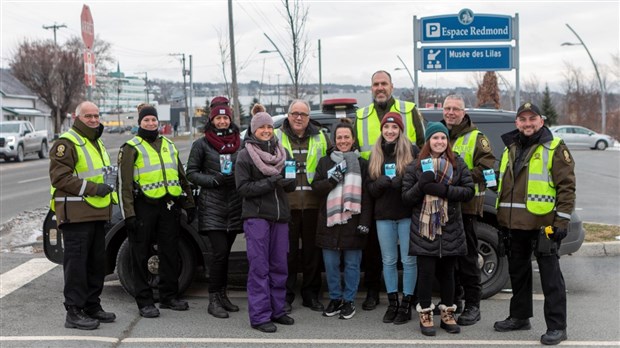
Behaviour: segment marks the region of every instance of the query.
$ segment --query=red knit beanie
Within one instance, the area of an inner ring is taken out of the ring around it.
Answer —
[[[400,114],[395,112],[389,112],[384,115],[384,116],[381,122],[381,129],[385,123],[396,123],[399,127],[402,133],[403,130],[404,132],[404,127],[403,120]]]

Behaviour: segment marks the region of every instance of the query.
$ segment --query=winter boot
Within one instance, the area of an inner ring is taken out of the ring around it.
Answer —
[[[419,303],[416,305],[416,309],[419,314],[419,323],[422,334],[426,336],[436,336],[436,331],[434,327],[433,314],[433,310],[435,307],[432,303],[429,308],[422,309]]]
[[[460,328],[456,322],[454,315],[456,310],[457,305],[453,305],[449,307],[442,304],[439,307],[441,314],[441,320],[440,327],[447,331],[449,333],[460,333]]]
[[[388,302],[389,302],[387,310],[383,318],[383,322],[386,323],[392,323],[396,317],[399,306],[399,297],[398,292],[393,292],[395,293],[388,293]]]
[[[228,312],[226,310],[223,306],[219,293],[209,293],[209,298],[208,313],[212,315],[217,318],[228,318],[229,316]]]
[[[397,314],[393,322],[393,323],[398,325],[400,324],[404,324],[410,321],[412,317],[411,309],[413,302],[413,295],[404,295],[399,308],[398,309]]]
[[[65,326],[67,328],[76,328],[82,330],[92,330],[97,328],[100,324],[99,320],[89,317],[81,308],[74,306],[67,306],[66,310],[67,310]]]
[[[240,308],[236,305],[232,304],[228,296],[227,295],[227,290],[226,288],[222,288],[220,292],[220,297],[221,303],[225,310],[229,312],[238,312]]]

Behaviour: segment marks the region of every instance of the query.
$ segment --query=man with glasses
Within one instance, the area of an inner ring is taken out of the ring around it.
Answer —
[[[50,151],[50,175],[52,199],[50,203],[51,210],[55,212],[57,224],[62,233],[64,250],[63,262],[64,280],[64,303],[67,313],[64,327],[91,330],[97,328],[101,322],[108,323],[114,321],[116,317],[114,313],[104,311],[100,304],[100,295],[103,289],[105,273],[105,237],[104,224],[111,219],[112,204],[116,199],[113,186],[106,184],[104,172],[110,167],[110,158],[100,137],[104,127],[100,122],[99,110],[95,104],[85,101],[78,105],[76,112],[77,116],[71,128],[56,141]]]
[[[458,265],[456,275],[456,296],[464,296],[465,304],[464,310],[458,318],[457,323],[462,326],[472,325],[480,320],[481,280],[480,270],[478,266],[478,253],[477,249],[478,243],[475,228],[477,217],[483,214],[484,195],[486,187],[485,177],[483,171],[494,168],[495,160],[488,138],[481,133],[464,110],[465,104],[461,95],[449,95],[443,102],[443,122],[449,130],[449,137],[453,152],[463,158],[472,175],[475,186],[475,195],[471,201],[461,203],[461,207],[467,247],[467,255],[458,257]],[[462,299],[458,298],[453,302],[460,305]]]
[[[381,133],[381,120],[387,112],[396,112],[400,114],[404,122],[404,134],[421,149],[424,143],[424,132],[423,117],[418,111],[415,103],[399,100],[393,97],[392,93],[394,88],[390,75],[387,71],[379,70],[374,73],[371,78],[371,89],[373,101],[369,106],[358,109],[355,122],[358,143],[360,150],[361,157],[368,159],[373,145]],[[381,255],[375,226],[373,222],[363,257],[364,271],[364,282],[367,289],[367,296],[361,307],[365,310],[374,310],[379,303],[379,290],[381,286],[381,274],[382,266]]]
[[[310,106],[306,101],[298,99],[289,104],[288,117],[283,123],[282,127],[276,130],[275,134],[279,139],[293,161],[287,161],[286,168],[287,172],[295,173],[297,186],[295,191],[289,194],[289,203],[291,211],[291,219],[289,223],[289,244],[287,289],[285,309],[290,314],[295,296],[295,290],[299,261],[303,272],[303,280],[301,289],[302,305],[314,311],[323,311],[324,307],[319,298],[322,280],[321,278],[322,252],[315,244],[315,239],[320,201],[313,193],[310,184],[313,180],[317,164],[320,158],[325,156],[330,144],[328,137],[322,132],[320,123],[310,119]],[[301,260],[299,256],[299,241],[300,237],[302,242],[301,251]]]

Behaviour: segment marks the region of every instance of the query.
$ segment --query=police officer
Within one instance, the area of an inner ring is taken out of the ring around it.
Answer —
[[[113,187],[105,183],[104,168],[110,166],[110,158],[100,138],[103,131],[98,108],[95,104],[85,101],[78,105],[73,126],[58,139],[50,151],[50,175],[52,200],[50,206],[56,215],[58,226],[62,232],[64,249],[63,266],[65,284],[63,292],[65,300],[66,316],[65,327],[89,330],[97,328],[101,322],[113,322],[116,317],[114,313],[104,311],[100,304],[100,296],[102,292],[105,274],[105,238],[104,223],[110,220]]]
[[[456,286],[462,286],[464,292],[465,306],[463,312],[458,318],[457,323],[462,326],[472,325],[480,320],[481,280],[480,270],[478,266],[478,243],[475,229],[475,225],[478,216],[482,216],[486,183],[483,171],[494,169],[495,159],[488,138],[480,132],[465,111],[465,105],[463,97],[459,95],[450,95],[444,99],[443,108],[443,122],[449,130],[452,150],[462,158],[470,171],[475,185],[475,194],[473,199],[461,204],[463,223],[465,232],[467,248],[467,255],[458,257],[457,279]]]
[[[392,93],[394,88],[390,75],[387,71],[379,70],[374,73],[371,78],[371,91],[374,102],[366,107],[358,109],[355,122],[356,126],[357,139],[360,150],[361,157],[368,160],[372,147],[381,134],[381,121],[387,112],[395,112],[400,113],[404,122],[404,134],[415,144],[420,148],[424,145],[424,131],[423,118],[417,109],[415,103],[399,100],[393,97]],[[367,296],[362,305],[363,310],[374,310],[379,303],[379,291],[381,284],[382,261],[376,229],[376,224],[372,223],[367,245],[364,250],[363,261],[365,273],[364,282],[367,289]]]
[[[172,141],[160,135],[158,129],[159,125],[157,111],[154,107],[147,105],[140,109],[138,122],[139,128],[136,136],[128,141],[121,147],[118,158],[119,166],[119,184],[122,210],[130,246],[131,266],[135,284],[135,296],[140,315],[147,318],[159,317],[159,310],[155,307],[152,290],[147,281],[149,272],[147,266],[152,240],[156,240],[159,259],[159,293],[161,309],[184,310],[189,309],[188,302],[177,299],[178,291],[178,249],[181,212],[181,208],[186,210],[189,224],[195,217],[195,208],[190,186],[186,178],[182,163],[179,159],[178,151]]]
[[[547,329],[540,339],[541,343],[548,345],[555,345],[567,339],[566,326],[566,301],[565,284],[560,267],[558,250],[562,239],[566,237],[571,214],[575,206],[575,186],[574,161],[568,149],[561,139],[554,136],[544,124],[544,119],[537,106],[528,102],[519,107],[516,117],[516,130],[502,135],[502,139],[506,146],[500,164],[497,206],[497,217],[499,225],[508,233],[509,247],[509,272],[513,289],[508,319],[494,323],[495,331],[504,332],[518,330],[527,330],[531,328],[529,318],[533,316],[532,309],[532,275],[531,256],[534,251],[539,268],[544,298],[544,313]],[[540,233],[547,229],[548,236]]]
[[[291,213],[291,219],[289,223],[289,242],[287,292],[286,297],[285,312],[290,313],[295,296],[295,288],[298,270],[299,250],[299,238],[302,242],[301,257],[303,280],[301,291],[302,299],[302,305],[314,311],[324,311],[324,306],[318,299],[322,283],[321,275],[322,259],[322,250],[316,246],[315,241],[319,207],[321,203],[319,198],[312,191],[311,186],[319,159],[325,156],[330,143],[328,139],[322,131],[320,123],[310,119],[310,106],[304,99],[293,100],[289,107],[288,116],[281,128],[275,131],[276,136],[295,163],[297,185],[295,191],[288,194]]]

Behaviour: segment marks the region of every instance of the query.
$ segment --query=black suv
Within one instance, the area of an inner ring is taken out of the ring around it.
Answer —
[[[498,242],[495,203],[496,194],[488,189],[485,196],[484,215],[476,227],[478,239],[479,262],[482,278],[482,297],[487,298],[499,292],[509,279],[507,258],[497,257]],[[183,219],[181,225],[182,229],[179,248],[180,260],[179,291],[184,292],[190,286],[196,274],[207,275],[211,256],[209,239],[198,234],[197,221],[190,225]],[[126,291],[133,295],[134,291],[133,283],[129,271],[129,254],[124,225],[118,206],[115,206],[112,220],[106,226],[106,274],[113,274],[115,267],[121,284]],[[466,112],[478,127],[490,140],[498,165],[504,147],[500,135],[515,129],[515,112],[490,109],[467,109]],[[330,133],[340,117],[348,117],[354,121],[357,101],[353,99],[333,99],[324,101],[322,110],[311,111],[311,118],[321,123],[325,132]],[[61,264],[63,254],[61,232],[57,230],[54,214],[50,212],[46,218],[43,226],[45,255],[52,261]],[[563,241],[560,251],[562,255],[576,252],[580,248],[585,236],[580,218],[573,212],[568,235]],[[230,260],[229,273],[246,274],[248,269],[244,238],[237,237]],[[151,258],[148,263],[151,274],[151,283],[155,288],[158,281],[158,261],[155,244],[153,245]],[[442,117],[442,109],[419,109],[426,121],[441,121]],[[280,127],[287,115],[273,115],[275,129]]]

